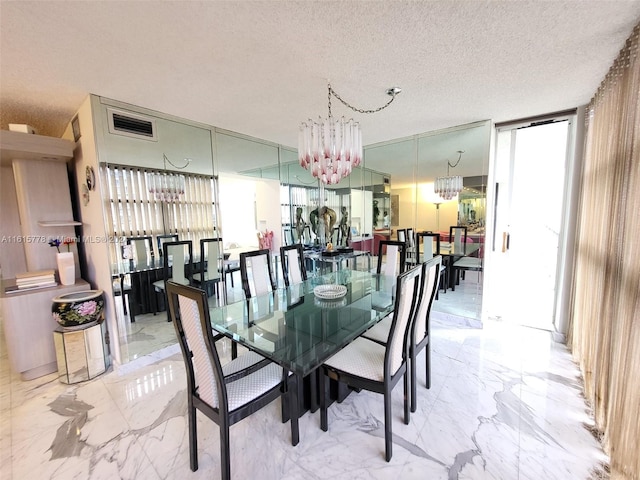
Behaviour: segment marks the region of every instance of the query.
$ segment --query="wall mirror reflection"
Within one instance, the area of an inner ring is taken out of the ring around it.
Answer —
[[[118,329],[120,361],[124,363],[143,355],[175,344],[175,334],[167,320],[163,288],[165,261],[175,268],[171,258],[163,259],[164,242],[191,240],[193,255],[184,261],[186,279],[200,271],[200,239],[220,239],[219,268],[226,298],[231,301],[243,298],[238,262],[240,253],[270,245],[278,283],[283,281],[278,257],[279,247],[299,242],[307,248],[350,248],[367,254],[355,262],[355,268],[373,268],[380,239],[397,239],[400,231],[411,238],[418,232],[439,232],[442,246],[456,243],[449,230],[450,226],[466,226],[466,242],[477,244],[476,257],[482,255],[486,209],[486,181],[489,140],[489,122],[423,134],[365,147],[364,163],[336,185],[320,186],[310,173],[299,165],[296,150],[262,140],[144,111],[132,110],[133,115],[151,116],[161,142],[111,132],[105,107],[96,118],[101,179],[106,188],[103,200],[106,227],[117,240],[109,248]],[[480,273],[466,270],[452,287],[443,290],[435,310],[453,317],[480,321],[481,293]],[[458,149],[465,152],[451,174],[462,175],[464,190],[449,202],[433,192],[433,180],[446,173],[448,161],[455,162]],[[212,286],[212,301],[220,301],[220,290]],[[316,266],[309,262],[308,269],[313,276]],[[421,254],[419,245],[413,246],[417,256]],[[331,214],[321,217],[323,207]]]
[[[486,182],[488,171],[490,132],[490,121],[486,121],[423,134],[365,147],[365,163],[370,168],[378,169],[391,164],[390,209],[390,229],[391,237],[405,236],[409,242],[415,233],[432,232],[439,234],[441,253],[447,267],[449,276],[440,281],[446,289],[442,288],[438,300],[434,305],[434,311],[449,318],[479,326],[482,307],[482,278],[481,265],[484,247],[486,212]],[[444,198],[435,192],[434,183],[437,177],[461,176],[462,190],[450,199]],[[464,226],[466,248],[455,251],[456,238],[451,233],[451,227]],[[463,268],[467,261],[474,263],[475,268]],[[456,265],[460,260],[467,257],[472,258]]]

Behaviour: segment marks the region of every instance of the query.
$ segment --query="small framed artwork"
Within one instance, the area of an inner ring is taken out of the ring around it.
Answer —
[[[81,135],[78,116],[75,116],[72,120],[71,124],[74,137],[74,141],[77,142],[81,136]]]
[[[94,171],[93,167],[89,166],[87,166],[85,171],[86,173],[86,184],[89,190],[94,190],[96,185],[95,171]]]

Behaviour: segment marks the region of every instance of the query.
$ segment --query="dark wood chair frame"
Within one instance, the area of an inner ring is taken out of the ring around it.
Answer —
[[[267,254],[267,263],[270,285],[271,283],[272,290],[276,290],[276,286],[272,271],[272,264],[270,249],[263,249],[254,251],[240,253],[239,257],[240,261],[240,269],[242,284],[246,299],[247,298],[251,298],[251,295],[247,270],[247,258]]]
[[[378,258],[376,271],[377,275],[381,273],[382,265],[382,261],[383,247],[389,245],[393,245],[398,246],[398,251],[400,255],[400,268],[399,273],[405,272],[406,266],[407,245],[405,242],[394,240],[382,240],[379,242],[378,253]]]
[[[289,273],[288,262],[286,252],[290,250],[297,250],[298,252],[299,267],[301,272],[302,279],[307,281],[307,274],[305,266],[304,253],[304,248],[302,244],[295,244],[287,246],[280,246],[280,256],[281,264],[284,280],[285,285],[289,288]]]
[[[390,336],[395,334],[395,330],[397,326],[397,314],[400,310],[399,305],[402,289],[408,287],[413,280],[413,287],[411,312],[405,331],[401,333],[404,337],[403,344],[403,363],[394,375],[387,374],[391,369],[391,351],[387,348],[384,361],[384,380],[380,382],[365,378],[335,369],[326,365],[321,366],[319,391],[320,395],[321,429],[328,432],[328,419],[327,378],[344,383],[354,389],[363,389],[384,395],[385,435],[385,458],[388,463],[392,456],[392,437],[391,392],[400,379],[404,379],[404,423],[409,425],[410,417],[410,381],[408,373],[409,345],[409,336],[411,320],[415,311],[418,296],[422,267],[417,267],[399,275],[396,287],[396,293],[393,318],[390,331]]]
[[[191,285],[192,281],[192,272],[193,250],[192,240],[182,240],[184,241],[168,242],[163,242],[163,273],[165,302],[169,302],[168,301],[166,287],[167,283],[170,279],[172,270],[176,265],[169,266],[169,249],[174,246],[183,246],[187,245],[188,253],[188,260],[183,267],[185,270],[185,277]],[[167,321],[171,323],[171,317],[169,313],[168,303],[166,303],[167,307]]]
[[[189,436],[190,468],[195,472],[198,468],[197,441],[197,428],[196,409],[220,426],[221,467],[222,479],[227,480],[231,479],[230,458],[230,427],[264,407],[279,397],[288,404],[291,427],[292,445],[297,445],[299,438],[297,384],[297,375],[289,375],[283,368],[283,382],[262,395],[233,411],[228,411],[227,384],[240,379],[256,371],[269,363],[267,359],[231,375],[224,376],[221,363],[214,344],[215,338],[212,331],[206,293],[202,290],[168,281],[166,287],[169,303],[169,309],[179,342],[185,364],[187,379],[188,418]],[[182,295],[196,301],[198,306],[202,330],[206,332],[205,342],[210,361],[214,369],[219,407],[214,408],[199,397],[192,357],[192,353],[188,345],[179,313],[178,296]],[[289,419],[283,417],[283,424]]]
[[[125,288],[125,276],[129,274],[120,275],[120,289],[122,293],[122,301],[125,315],[127,311],[125,297],[125,292],[128,292],[128,306],[129,316],[131,323],[135,323],[135,317],[137,306],[134,305],[137,295],[133,293],[134,287],[133,277],[131,279],[129,288]],[[148,243],[149,255],[148,262],[155,258],[153,246],[153,240],[152,236],[135,236],[135,237],[126,237],[126,245],[129,246],[134,242],[139,241],[144,241]],[[154,289],[150,281],[148,288],[147,295],[152,296],[154,295]],[[154,316],[157,312],[157,305],[153,304]],[[133,257],[129,260],[133,263]],[[146,288],[142,290],[147,290]]]
[[[430,390],[431,382],[431,354],[430,331],[430,316],[433,303],[437,294],[441,275],[440,274],[442,266],[442,256],[436,256],[422,264],[422,272],[420,284],[420,299],[414,311],[415,315],[410,327],[410,340],[409,355],[411,363],[410,374],[411,372],[411,412],[415,412],[417,408],[417,356],[422,350],[426,348],[425,356],[426,376],[426,388]],[[426,330],[426,336],[416,344],[415,340],[417,337],[417,316],[422,302],[428,302],[426,313],[426,320],[425,324]],[[431,291],[424,290],[428,281],[428,271],[435,265],[437,269],[435,277],[434,285]]]
[[[163,253],[163,248],[164,242],[165,244],[167,240],[172,242],[179,241],[179,235],[177,234],[167,234],[165,235],[157,235],[156,238],[158,248],[158,252],[162,257]]]
[[[420,252],[420,247],[423,243],[423,237],[431,237],[436,239],[436,250],[434,253],[434,257],[440,255],[440,233],[428,232],[416,232],[416,253],[419,258]],[[448,269],[445,267],[443,262],[441,262],[440,273],[438,274],[443,277],[440,282],[440,286],[446,294],[447,286],[449,281],[447,276],[450,272],[451,269]],[[436,300],[438,294],[436,291]],[[424,259],[425,263],[428,259]]]
[[[206,274],[208,270],[208,264],[207,266],[208,259],[205,255],[206,248],[205,247],[207,243],[219,243],[220,247],[222,247],[222,238],[207,238],[200,240],[200,259],[198,271],[200,278],[199,282],[202,288],[206,291],[208,291],[207,286],[210,284],[215,284],[216,294],[219,299],[220,294],[219,290],[220,284],[226,285],[226,271],[224,267],[224,261],[222,261],[222,266],[218,268],[221,277],[210,280],[205,280]],[[219,253],[223,256],[222,248],[219,248]]]

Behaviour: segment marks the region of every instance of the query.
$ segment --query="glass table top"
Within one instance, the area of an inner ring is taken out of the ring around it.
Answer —
[[[310,279],[300,284],[276,290],[267,294],[227,305],[210,309],[210,319],[214,330],[223,333],[243,345],[263,355],[293,372],[303,376],[313,371],[331,356],[393,310],[395,293],[395,278],[358,271],[343,269],[330,274]],[[348,287],[345,296],[335,300],[323,300],[314,295],[314,287],[324,284],[339,284]]]

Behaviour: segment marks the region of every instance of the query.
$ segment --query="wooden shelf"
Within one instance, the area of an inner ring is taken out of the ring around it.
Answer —
[[[0,159],[2,165],[10,165],[12,160],[17,159],[58,161],[66,161],[73,158],[74,142],[65,139],[4,130],[0,130],[0,136],[1,154]]]

